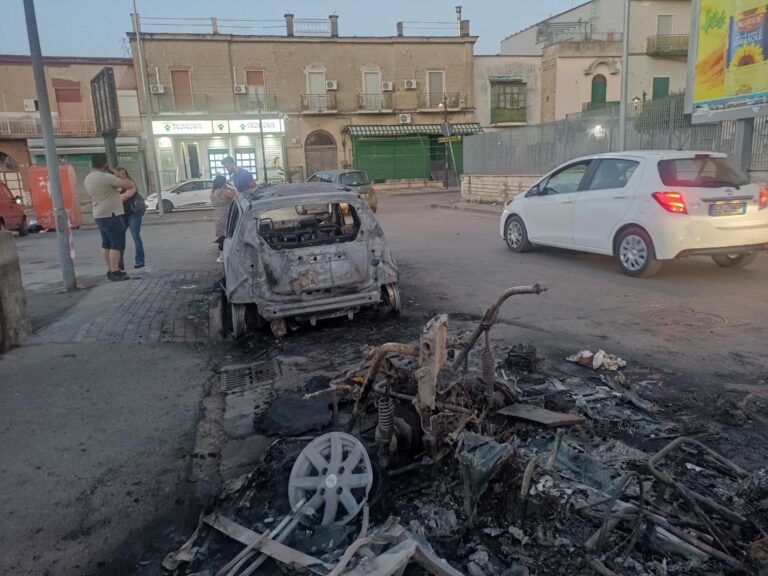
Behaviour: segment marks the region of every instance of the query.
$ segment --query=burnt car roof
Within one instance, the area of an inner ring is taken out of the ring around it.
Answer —
[[[340,199],[350,198],[354,198],[358,197],[358,193],[347,187],[336,184],[313,182],[311,183],[304,183],[282,184],[252,189],[244,192],[239,195],[248,201],[252,204],[260,201],[281,199],[288,198],[300,198],[322,194],[332,194]]]

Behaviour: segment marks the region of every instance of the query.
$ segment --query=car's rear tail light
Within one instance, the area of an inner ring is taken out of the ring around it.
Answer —
[[[763,186],[760,190],[759,195],[758,205],[760,210],[768,208],[768,187]]]
[[[657,192],[653,194],[654,199],[668,212],[680,214],[688,214],[687,209],[683,195],[677,192]]]

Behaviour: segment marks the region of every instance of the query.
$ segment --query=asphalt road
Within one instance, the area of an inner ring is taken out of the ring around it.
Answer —
[[[430,204],[457,201],[456,194],[440,196],[397,196],[384,199],[379,215],[401,268],[404,303],[410,299],[437,312],[479,315],[507,287],[539,282],[550,289],[544,296],[515,296],[502,308],[502,323],[493,331],[494,337],[529,342],[558,354],[601,348],[634,361],[699,378],[768,379],[765,356],[768,349],[768,255],[763,255],[747,269],[729,270],[718,267],[708,258],[694,258],[668,263],[657,278],[635,279],[622,275],[611,257],[542,248],[522,255],[510,252],[499,236],[497,217],[466,212],[428,208]]]

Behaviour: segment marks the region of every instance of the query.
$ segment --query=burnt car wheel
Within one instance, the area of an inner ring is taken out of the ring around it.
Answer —
[[[394,283],[382,286],[382,303],[386,312],[399,313],[401,309],[401,300],[398,286]]]
[[[230,306],[232,329],[232,334],[235,339],[242,338],[247,333],[246,324],[246,305],[242,304],[231,304]]]
[[[745,267],[752,263],[757,257],[757,252],[750,252],[752,253],[738,254],[733,254],[713,255],[712,258],[717,265],[726,268],[740,268]]]

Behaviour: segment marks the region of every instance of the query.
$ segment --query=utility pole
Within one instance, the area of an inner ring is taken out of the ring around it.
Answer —
[[[25,15],[39,109],[46,159],[49,175],[49,190],[52,200],[55,218],[59,257],[61,265],[65,290],[70,291],[77,289],[76,276],[69,243],[71,234],[68,215],[65,207],[62,193],[58,159],[57,154],[43,61],[35,13],[34,0],[24,0]]]
[[[258,103],[259,130],[261,151],[263,167],[264,177],[264,185],[268,185],[268,178],[266,158],[265,148],[265,144],[262,119],[263,103],[264,103],[260,97]],[[266,92],[264,95],[264,99],[268,98]]]
[[[619,151],[625,151],[627,146],[627,136],[628,90],[629,43],[630,23],[631,0],[625,0],[623,46],[621,77],[621,94],[619,112]]]
[[[133,8],[132,20],[133,30],[136,37],[136,46],[139,64],[139,71],[141,78],[142,91],[145,104],[142,108],[141,112],[145,133],[147,134],[146,141],[148,143],[149,153],[153,159],[154,179],[155,188],[157,195],[157,207],[159,215],[164,215],[162,192],[162,178],[160,170],[160,166],[151,121],[152,108],[150,94],[147,84],[147,80],[141,36],[140,21],[136,6],[136,0],[132,0]],[[145,107],[149,109],[149,113],[146,112]]]
[[[452,136],[452,127],[448,120],[448,99],[447,94],[443,94],[443,102],[440,103],[439,107],[443,113],[442,135],[446,138]],[[444,144],[445,145],[444,158],[444,188],[449,189],[449,144],[447,139]]]

